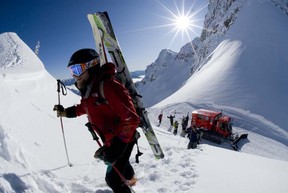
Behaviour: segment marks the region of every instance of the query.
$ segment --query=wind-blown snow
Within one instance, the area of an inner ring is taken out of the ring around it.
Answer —
[[[287,181],[288,177],[288,140],[287,127],[283,127],[286,119],[281,120],[272,116],[268,117],[262,111],[264,107],[260,107],[251,111],[244,102],[249,96],[252,100],[258,92],[264,91],[262,82],[275,86],[278,80],[282,80],[286,67],[281,64],[282,59],[278,59],[280,63],[273,62],[274,68],[270,67],[271,74],[278,73],[270,84],[268,75],[265,80],[260,76],[252,74],[238,66],[243,56],[251,54],[249,50],[255,48],[244,38],[231,38],[224,38],[206,61],[191,77],[182,88],[172,96],[148,110],[150,120],[154,128],[165,154],[165,159],[156,160],[140,128],[138,129],[142,136],[139,140],[140,150],[145,154],[140,157],[140,163],[136,165],[134,157],[136,153],[135,147],[130,160],[139,179],[138,183],[134,188],[136,192],[180,193],[208,193],[212,192],[231,193],[251,192],[256,193],[286,193],[288,189]],[[0,34],[0,140],[0,193],[22,193],[27,192],[48,193],[112,193],[105,182],[106,165],[92,157],[98,148],[84,125],[88,121],[85,116],[74,119],[63,119],[69,159],[73,166],[69,167],[65,152],[59,119],[52,110],[53,106],[58,103],[58,96],[55,79],[46,71],[43,64],[37,57],[15,33]],[[233,131],[240,133],[249,133],[248,138],[239,144],[240,151],[236,152],[231,149],[228,144],[218,145],[202,140],[198,149],[192,150],[187,150],[188,139],[173,134],[167,131],[169,124],[168,115],[172,114],[176,115],[176,120],[180,121],[183,116],[190,115],[192,111],[199,108],[222,109],[224,114],[231,116],[234,120]],[[284,81],[282,86],[274,88],[280,96],[276,99],[273,94],[267,93],[271,100],[267,108],[279,107],[278,112],[273,112],[278,116],[285,111],[286,101],[282,101],[282,95],[287,96],[284,87],[288,83]],[[68,96],[60,95],[61,103],[65,107],[78,103],[81,98],[68,90]],[[264,3],[260,6],[267,6],[267,15],[280,13]],[[160,127],[156,126],[158,122],[157,117],[162,110],[164,114],[163,121]],[[202,94],[214,91],[209,99],[201,100]],[[248,18],[249,9],[255,8],[250,2],[249,6],[243,9]],[[255,70],[254,63],[240,63],[248,66],[251,70]],[[209,89],[196,86],[204,81]],[[225,87],[216,89],[217,82],[224,83]],[[242,81],[238,80],[238,69],[243,74]],[[267,68],[268,62],[261,65],[263,72]],[[285,58],[284,51],[275,46],[275,50],[282,53]],[[240,30],[232,27],[228,34]],[[249,80],[251,84],[247,87],[243,86]],[[277,31],[277,36],[281,36],[283,32]],[[227,105],[227,101],[234,102],[233,105]],[[254,92],[246,95],[254,87]],[[232,94],[239,98],[229,98]],[[191,88],[184,92],[184,87]],[[254,79],[250,79],[250,75],[254,75]],[[192,100],[191,96],[200,100]],[[238,19],[244,19],[242,14]],[[280,92],[275,88],[282,88]],[[235,103],[243,105],[237,107]],[[215,77],[210,80],[208,76]],[[238,87],[235,91],[235,83]],[[265,89],[269,91],[268,85]],[[287,45],[284,39],[283,44]]]

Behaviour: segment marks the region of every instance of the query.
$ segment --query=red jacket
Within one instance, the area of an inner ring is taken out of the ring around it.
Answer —
[[[88,98],[82,97],[80,105],[76,105],[75,112],[77,117],[87,113],[89,121],[92,125],[93,129],[99,134],[102,139],[105,145],[110,146],[111,139],[116,136],[126,143],[134,141],[134,136],[140,120],[133,105],[132,100],[126,88],[114,78],[115,70],[115,66],[111,63],[107,63],[102,66],[100,72],[97,76],[101,79],[97,80],[93,85]],[[99,85],[102,80],[103,82],[103,94],[102,99],[105,98],[107,102],[99,102],[102,94],[99,94]]]

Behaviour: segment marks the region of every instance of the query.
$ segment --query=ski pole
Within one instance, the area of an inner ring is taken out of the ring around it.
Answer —
[[[99,141],[99,138],[92,127],[90,122],[89,122],[85,124],[85,127],[86,125],[93,138],[93,140],[95,140],[99,146],[100,147],[102,147],[102,145]],[[130,189],[132,193],[136,193],[129,184],[127,180],[116,167],[115,165],[112,165],[113,168],[121,179],[125,184]]]
[[[61,105],[60,100],[60,87],[62,92],[62,93],[64,96],[67,95],[67,91],[65,86],[58,78],[57,82],[57,86],[58,98],[58,105]],[[67,149],[66,141],[65,136],[63,123],[61,115],[60,117],[59,115],[61,128],[62,129],[62,133],[64,144],[66,155],[69,168],[70,167],[72,167],[72,164],[70,163]]]

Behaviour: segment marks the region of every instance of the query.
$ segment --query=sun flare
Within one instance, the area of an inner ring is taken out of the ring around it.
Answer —
[[[186,16],[180,15],[181,16],[177,16],[175,19],[175,24],[176,28],[182,30],[186,30],[191,26],[193,26],[193,22],[194,21],[190,20],[190,18]]]
[[[168,15],[169,16],[160,16],[168,20],[169,23],[158,27],[172,27],[172,29],[166,34],[173,33],[175,34],[170,42],[169,48],[173,42],[178,41],[180,35],[182,41],[185,39],[191,42],[193,37],[196,35],[196,29],[202,29],[202,26],[199,26],[199,20],[202,20],[196,17],[196,15],[208,5],[205,5],[196,9],[195,6],[195,1],[192,2],[192,5],[188,6],[185,5],[185,0],[179,1],[174,1],[174,3],[175,7],[171,9],[164,5],[160,0],[156,0]]]
[[[160,25],[153,26],[140,29],[133,31],[138,31],[155,29],[160,28],[171,28],[167,32],[163,34],[163,37],[166,37],[172,34],[174,34],[172,38],[171,38],[169,42],[168,49],[173,43],[177,42],[177,43],[185,41],[184,43],[191,42],[193,37],[197,34],[198,31],[203,29],[203,27],[200,23],[204,19],[197,16],[201,11],[207,7],[207,4],[199,3],[203,0],[195,0],[194,1],[190,0],[188,1],[190,5],[185,4],[185,0],[174,0],[174,6],[170,4],[169,8],[168,5],[164,5],[165,0],[155,0],[163,9],[165,14],[158,15],[158,17],[165,19],[165,23]],[[195,8],[196,1],[198,3]]]

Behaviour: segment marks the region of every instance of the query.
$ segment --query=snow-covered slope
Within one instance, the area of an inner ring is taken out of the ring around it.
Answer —
[[[156,61],[147,67],[146,73],[146,77],[138,87],[139,91],[143,96],[143,101],[146,106],[149,107],[169,96],[180,88],[202,63],[208,60],[207,56],[216,48],[220,41],[220,40],[225,34],[236,18],[237,14],[242,6],[246,2],[245,0],[235,1],[227,1],[209,1],[208,12],[206,15],[202,33],[200,38],[196,37],[193,41],[188,43],[182,47],[179,53],[175,53],[169,58],[164,58],[165,55],[160,53]],[[160,93],[153,96],[147,93],[155,93]],[[174,85],[176,83],[178,87],[172,87],[169,85]],[[160,92],[158,86],[161,85]]]
[[[4,34],[0,34],[1,41],[0,54],[0,60],[1,60],[0,64],[1,74],[2,78],[10,78],[15,79],[20,75],[22,76],[18,78],[20,78],[32,76],[35,74],[39,74],[39,73],[44,71],[44,67],[42,63],[37,56],[23,58],[20,54],[31,55],[31,51],[27,45],[14,33],[2,33]],[[6,77],[6,76],[10,76],[11,77]],[[15,68],[17,68],[16,72]]]
[[[288,120],[286,116],[288,112],[287,106],[288,90],[287,86],[288,82],[287,76],[288,72],[288,67],[287,63],[288,59],[286,52],[288,48],[288,16],[272,5],[269,2],[257,3],[252,3],[244,5],[235,23],[224,37],[219,46],[210,54],[208,63],[203,63],[180,90],[173,95],[169,97],[157,106],[173,102],[180,102],[189,101],[193,103],[202,103],[209,102],[224,105],[242,108],[262,116],[279,126],[287,130]]]
[[[179,89],[183,83],[188,79],[191,73],[191,68],[190,64],[194,61],[193,57],[187,57],[186,58],[186,54],[189,53],[189,56],[192,54],[193,56],[191,45],[187,43],[186,47],[181,49],[180,53],[176,53],[171,51],[172,50],[165,49],[161,51],[156,61],[147,67],[144,79],[136,86],[141,95],[143,95],[143,101],[144,105],[148,107],[154,104],[159,102],[166,97],[170,95]]]
[[[136,152],[132,152],[131,161],[139,181],[135,189],[137,193],[152,192],[172,193],[179,192],[188,193],[192,192],[201,193],[219,192],[224,193],[240,193],[244,192],[263,193],[273,192],[282,193],[287,193],[288,164],[287,131],[261,115],[243,108],[214,103],[213,98],[209,101],[203,100],[203,104],[190,101],[181,102],[185,98],[190,100],[191,92],[181,93],[178,98],[170,98],[160,104],[158,108],[148,109],[150,119],[164,151],[166,158],[156,161],[144,136],[139,139],[140,150],[145,154],[140,159],[140,164],[136,164],[134,157]],[[101,162],[92,158],[97,146],[84,125],[87,120],[85,116],[75,119],[63,119],[69,158],[73,166],[68,167],[59,120],[52,110],[53,106],[58,103],[58,95],[56,91],[56,81],[45,69],[43,64],[15,33],[0,34],[0,48],[1,52],[0,65],[0,193],[22,193],[27,192],[48,193],[112,193],[105,183],[106,166]],[[180,120],[185,115],[200,107],[223,109],[225,113],[233,117],[235,122],[234,129],[239,132],[248,132],[249,136],[246,144],[241,146],[240,152],[229,151],[227,146],[219,147],[206,141],[201,141],[200,149],[192,150],[187,150],[188,139],[175,136],[167,130],[169,123],[165,117],[172,113],[176,113],[176,118]],[[243,54],[247,50],[240,38],[238,40],[230,39],[223,41],[211,56],[210,61],[199,71],[195,72],[195,76],[200,78],[208,84],[213,84],[200,71],[206,71],[208,75],[216,77],[218,81],[225,82],[219,77],[215,76],[214,70],[228,77],[241,55],[236,57],[239,53]],[[66,107],[77,103],[81,98],[68,90],[68,96],[61,96],[61,103]],[[157,117],[162,109],[164,113],[164,118],[161,127],[156,127]],[[279,103],[286,105],[283,101],[274,98],[273,104],[280,107]],[[224,66],[220,65],[221,61],[230,61]],[[186,82],[192,85],[193,76]],[[171,82],[170,87],[177,88]],[[220,98],[216,92],[215,99]],[[228,88],[229,84],[225,84]]]
[[[276,125],[287,130],[288,120],[286,116],[288,113],[287,105],[288,107],[288,81],[287,77],[288,71],[288,57],[286,53],[288,49],[288,16],[285,10],[288,5],[281,1],[253,1],[242,0],[238,1],[211,1],[205,21],[205,29],[202,34],[200,43],[195,39],[193,44],[197,54],[191,54],[195,57],[184,57],[187,63],[179,67],[177,56],[181,53],[174,53],[172,59],[158,58],[155,63],[147,68],[147,75],[140,85],[139,90],[143,96],[145,104],[149,106],[160,100],[169,97],[165,100],[156,106],[159,107],[174,102],[211,103],[245,109],[262,116]],[[163,64],[169,62],[180,68],[180,70],[176,70],[170,66],[158,73],[163,67],[158,60]],[[187,80],[183,81],[191,71],[195,73]],[[153,73],[153,81],[148,82],[147,78],[151,78],[150,73]],[[171,86],[176,81],[177,88]],[[201,63],[191,63],[199,60]],[[171,97],[171,92],[176,92]],[[187,44],[183,49],[187,50]],[[153,66],[154,70],[150,70]]]
[[[14,33],[5,33],[0,35],[0,47],[1,53],[0,62],[1,66],[0,71],[0,170],[0,192],[23,192],[21,189],[12,191],[9,187],[9,179],[18,184],[17,178],[21,181],[17,175],[23,175],[27,177],[26,184],[28,188],[36,184],[33,172],[39,173],[38,179],[45,171],[40,170],[55,169],[64,165],[66,161],[63,143],[59,121],[52,109],[54,105],[58,103],[56,81],[45,69],[42,63],[28,46]],[[94,149],[92,145],[92,141],[88,140],[90,136],[84,131],[84,125],[77,120],[72,120],[65,123],[65,128],[70,130],[66,135],[70,147],[76,151],[80,151],[88,153],[89,155],[79,157],[78,160],[83,163]],[[69,92],[69,104],[72,104],[79,100],[77,96]],[[73,137],[75,143],[71,143],[71,133]],[[75,153],[71,158],[72,159],[79,156]],[[66,100],[62,98],[61,102],[65,105]],[[90,143],[90,145],[82,149],[78,149]],[[29,192],[41,192],[36,190]],[[48,188],[44,192],[50,192]],[[74,127],[76,132],[72,132]],[[83,140],[86,136],[87,141]],[[17,184],[12,184],[17,187]]]
[[[81,192],[90,193],[113,193],[106,185],[104,179],[106,167],[103,163],[93,158],[94,152],[98,147],[84,126],[86,122],[86,117],[75,119],[64,119],[64,126],[69,158],[73,166],[68,167],[59,120],[52,110],[53,105],[57,103],[56,80],[48,74],[33,52],[14,33],[0,34],[0,46],[2,53],[8,57],[1,58],[0,105],[0,192],[7,193],[33,192],[42,193],[77,193]],[[240,193],[245,192],[264,193],[269,192],[285,193],[288,188],[286,181],[288,176],[287,147],[273,139],[249,132],[249,142],[242,147],[240,152],[214,147],[206,141],[201,142],[200,149],[192,150],[187,150],[188,139],[172,135],[167,129],[169,125],[168,119],[164,119],[161,127],[156,127],[157,116],[161,109],[154,108],[150,110],[149,116],[166,156],[161,160],[155,160],[146,139],[142,137],[139,141],[140,149],[144,154],[140,159],[140,164],[136,164],[133,157],[137,152],[132,153],[131,162],[139,179],[138,185],[134,188],[137,193],[144,192],[163,192],[170,193],[181,192],[185,193],[196,192],[208,193],[216,190],[222,193],[231,192]],[[269,122],[264,121],[258,116],[232,108],[230,112],[243,124],[261,128],[269,128]],[[164,115],[178,111],[176,118],[181,118],[186,113],[196,108],[188,103],[180,103],[164,107]],[[61,103],[65,106],[75,104],[80,97],[68,91],[68,97],[61,96]],[[10,62],[14,55],[20,56],[18,66]],[[272,131],[276,137],[281,135],[281,131]],[[14,48],[4,42],[14,41]],[[11,66],[8,73],[7,66]]]

